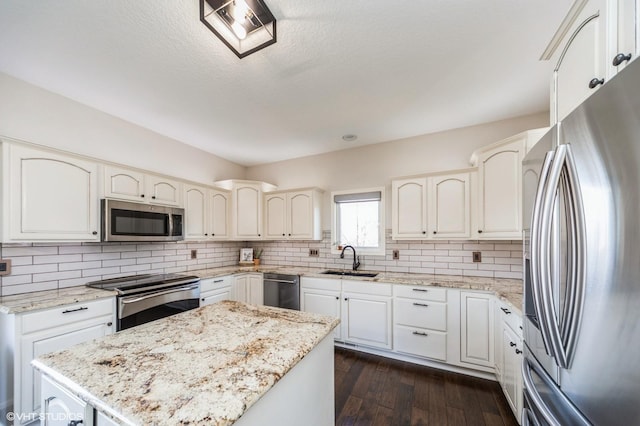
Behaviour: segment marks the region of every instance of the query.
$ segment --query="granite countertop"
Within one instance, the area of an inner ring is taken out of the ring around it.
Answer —
[[[0,313],[5,314],[17,314],[35,310],[51,308],[64,305],[101,299],[114,296],[118,293],[114,291],[96,289],[84,286],[78,286],[61,289],[40,291],[36,292],[19,294],[8,296],[0,297]]]
[[[125,424],[182,424],[227,425],[234,422],[340,323],[338,319],[320,315],[261,306],[252,306],[238,302],[224,301],[133,328],[63,351],[43,356],[32,362],[34,366],[69,389],[73,393],[118,422]]]
[[[322,274],[327,268],[294,267],[263,265],[256,267],[238,265],[226,267],[189,271],[189,273],[198,276],[203,279],[239,273],[254,272],[274,272],[319,278],[353,280],[410,285],[420,285],[492,292],[502,300],[507,302],[521,314],[523,295],[523,280],[464,276],[404,273],[394,273],[380,272],[374,277],[348,276],[341,276]]]

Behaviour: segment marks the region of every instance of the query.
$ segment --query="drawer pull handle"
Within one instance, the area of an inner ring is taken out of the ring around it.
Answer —
[[[428,336],[428,334],[423,332],[413,331],[412,334],[422,336]]]
[[[222,279],[218,280],[214,280],[213,283],[220,283],[224,281],[225,280]]]
[[[111,327],[113,324],[113,322],[107,322],[106,326],[107,325],[109,327]]]
[[[421,303],[414,302],[413,305],[416,306],[427,307],[430,305]]]
[[[62,312],[63,314],[75,312],[86,310],[88,310],[88,307],[80,307],[78,308],[69,310],[65,310]]]
[[[516,345],[517,344],[513,342],[509,342],[510,347],[515,347]]]
[[[522,353],[522,351],[518,349],[517,349],[516,348],[515,353],[518,355]]]
[[[420,289],[414,288],[411,290],[418,292],[426,292],[429,290],[425,289]]]
[[[503,307],[499,308],[506,314],[509,315],[507,314],[512,314],[510,313],[512,312],[507,309]]]

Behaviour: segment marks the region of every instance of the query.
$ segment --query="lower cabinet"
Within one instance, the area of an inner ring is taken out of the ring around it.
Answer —
[[[493,303],[494,297],[486,293],[460,291],[460,296],[460,333],[461,337],[460,360],[462,364],[471,364],[475,366],[483,367],[493,372],[494,364],[494,318]]]
[[[496,326],[499,331],[499,336],[496,336],[496,370],[499,371],[496,375],[508,402],[516,418],[521,418],[521,413],[523,405],[523,385],[522,380],[521,367],[523,360],[522,317],[519,315],[506,303],[500,301],[497,303],[496,316]]]
[[[260,273],[249,273],[236,275],[234,277],[231,294],[232,300],[234,300],[256,305],[264,305],[263,275]]]
[[[232,300],[232,296],[233,276],[226,276],[222,277],[210,278],[201,280],[200,287],[200,306],[206,306],[224,300]]]
[[[301,280],[300,299],[301,297],[300,306],[302,311],[315,313],[334,317],[341,318],[341,280],[318,278],[307,278],[303,277]],[[334,340],[342,340],[341,325],[334,329]]]
[[[104,336],[115,332],[115,299],[111,298],[84,302],[20,314],[0,315],[0,325],[3,332],[0,338],[0,346],[6,349],[14,357],[2,355],[2,375],[12,375],[13,380],[9,380],[8,399],[13,399],[12,412],[21,413],[21,419],[14,422],[17,426],[39,417],[37,413],[42,410],[40,398],[41,392],[41,376],[31,366],[31,360],[48,353],[66,349],[74,345]],[[28,419],[29,415],[36,416]]]
[[[42,417],[46,426],[63,426],[85,424],[93,424],[93,407],[52,382],[47,376],[42,377],[42,394],[38,394],[36,398],[42,398],[41,404],[42,408]]]

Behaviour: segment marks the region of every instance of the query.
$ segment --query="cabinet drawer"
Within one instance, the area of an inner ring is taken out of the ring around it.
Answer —
[[[66,305],[55,308],[43,310],[22,315],[22,333],[27,334],[36,331],[60,326],[86,320],[97,317],[108,315],[114,316],[114,297],[103,299]]]
[[[447,304],[438,302],[426,302],[422,300],[399,299],[395,299],[394,310],[395,315],[394,320],[395,324],[410,326],[442,331],[447,331]]]
[[[515,332],[518,337],[522,338],[522,317],[514,309],[510,304],[503,301],[498,301],[498,304],[497,304],[501,319],[505,323]]]
[[[447,289],[443,288],[424,286],[394,285],[393,291],[395,297],[401,297],[442,302],[446,302],[447,298]]]
[[[392,288],[391,284],[351,280],[342,280],[342,288],[343,292],[358,293],[362,293],[372,295],[376,295],[385,296],[389,297],[392,296]]]
[[[301,288],[307,288],[320,290],[333,291],[340,292],[342,287],[341,279],[318,278],[314,277],[307,277],[303,276],[301,279]]]
[[[413,355],[445,361],[446,361],[447,335],[446,333],[439,332],[417,328],[400,326],[394,326],[394,348],[397,352],[401,352]]]
[[[200,283],[200,287],[201,293],[213,290],[232,285],[233,281],[233,275],[228,275],[224,276],[216,277],[212,278],[202,279]]]

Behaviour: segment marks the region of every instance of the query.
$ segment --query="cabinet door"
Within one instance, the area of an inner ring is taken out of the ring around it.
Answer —
[[[208,219],[207,215],[209,210],[207,205],[208,197],[208,189],[204,187],[186,185],[184,198],[185,206],[185,239],[197,239],[201,240],[208,237]]]
[[[287,210],[286,193],[279,193],[277,194],[269,194],[265,195],[265,237],[272,239],[285,239],[288,231],[286,226],[287,220]]]
[[[494,368],[494,348],[493,335],[494,313],[492,307],[492,296],[479,293],[461,292],[461,355],[460,360],[464,363],[469,363],[490,368]]]
[[[605,81],[608,64],[610,60],[607,48],[607,3],[613,0],[589,0],[572,27],[573,31],[566,37],[554,70],[552,98],[552,125],[562,120],[577,106],[601,86],[601,84],[590,87],[590,83],[593,79]]]
[[[113,198],[141,202],[145,200],[144,174],[143,173],[127,169],[110,166],[105,166],[104,169],[105,196],[109,198]]]
[[[7,144],[8,156],[8,165],[5,159],[4,190],[9,202],[5,206],[5,241],[71,240],[84,241],[99,241],[97,178],[98,168],[97,164],[75,158],[21,146]]]
[[[93,424],[92,421],[83,422],[86,419],[93,418],[93,408],[85,402],[53,382],[48,377],[44,376],[42,380],[43,412],[43,419],[46,419],[44,423],[47,426],[66,426],[78,424]],[[38,394],[38,398],[42,397]]]
[[[254,274],[248,276],[247,287],[247,303],[257,305],[264,305],[264,299],[263,278],[261,274]]]
[[[41,383],[40,374],[33,369],[30,363],[34,359],[45,354],[66,349],[77,344],[101,337],[113,332],[112,317],[108,316],[94,321],[82,324],[50,329],[43,332],[24,335],[21,340],[21,400],[24,405],[20,408],[21,412],[34,412],[40,408]]]
[[[214,189],[209,191],[209,207],[210,223],[209,230],[210,236],[214,239],[228,239],[230,236],[229,214],[230,210],[230,192]]]
[[[314,210],[313,195],[311,191],[303,191],[301,192],[292,192],[287,194],[287,237],[293,239],[314,239]]]
[[[502,339],[503,343],[502,348],[503,365],[502,384],[507,400],[517,418],[520,418],[522,391],[521,379],[522,349],[522,342],[511,329],[507,324],[503,324],[502,329]]]
[[[617,29],[617,50],[614,51],[614,57],[610,59],[614,68],[614,72],[618,72],[636,58],[639,52],[640,26],[640,0],[618,0]],[[630,59],[625,59],[618,62],[614,62],[615,56],[619,54],[627,58],[630,54]]]
[[[340,318],[341,318],[341,310],[340,293],[338,292],[325,291],[313,289],[302,289],[301,290],[301,311],[309,312]],[[334,329],[334,340],[341,340],[340,325]]]
[[[478,237],[483,239],[506,238],[521,239],[522,222],[521,215],[521,179],[522,160],[524,152],[524,139],[516,139],[515,141],[480,154],[479,159],[478,212]]]
[[[235,233],[234,237],[242,239],[257,239],[261,237],[262,233],[262,191],[256,186],[238,186],[234,191],[234,196]]]
[[[411,238],[425,238],[428,230],[427,215],[427,178],[418,178],[416,179],[393,180],[392,185],[392,233],[394,239]]]
[[[428,222],[431,226],[430,231],[434,238],[468,238],[470,235],[470,173],[455,174],[429,177],[430,186],[428,203],[430,211]]]
[[[392,343],[391,326],[392,310],[391,298],[358,294],[343,293],[343,298],[342,319],[344,320],[343,337],[345,341],[358,344],[380,348],[391,349]]]
[[[232,292],[231,295],[233,300],[241,302],[248,303],[247,285],[248,281],[248,275],[241,275],[239,276],[235,276],[232,288]]]
[[[147,195],[149,203],[182,207],[182,200],[181,196],[182,192],[182,185],[180,182],[162,177],[153,175],[147,175],[146,178]]]

